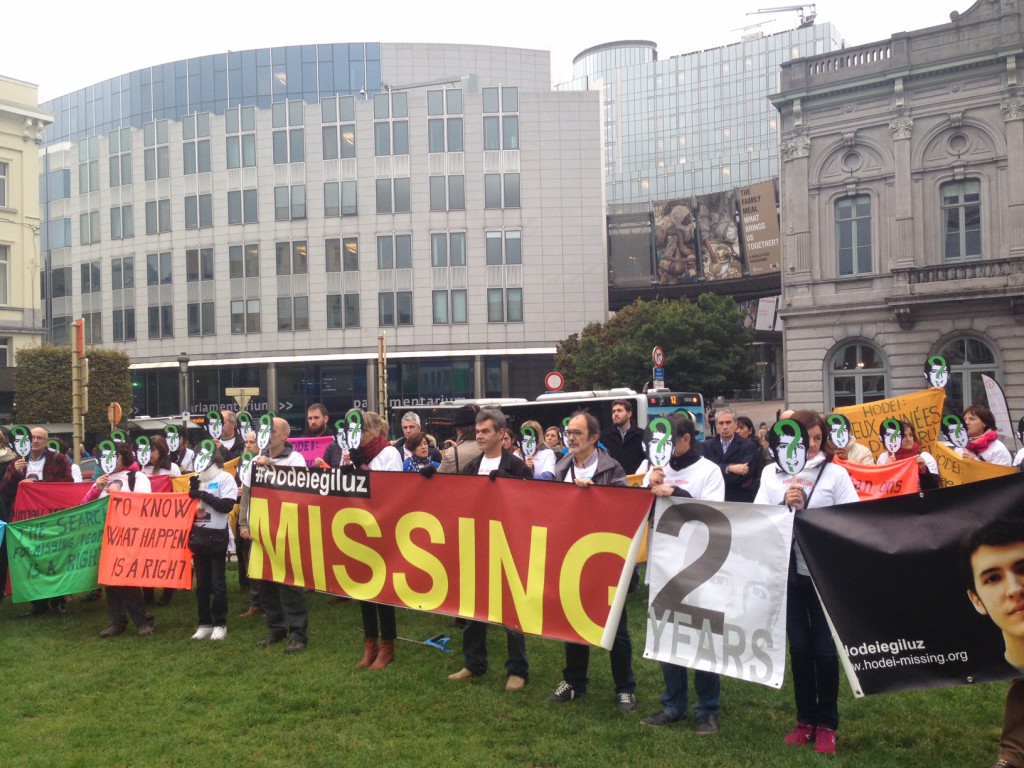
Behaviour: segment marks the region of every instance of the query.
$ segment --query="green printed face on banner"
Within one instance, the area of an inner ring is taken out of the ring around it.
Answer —
[[[659,417],[652,420],[645,429],[644,440],[647,447],[647,455],[652,467],[662,467],[667,466],[672,455],[674,446],[672,440],[672,424],[666,417]]]
[[[104,440],[99,445],[100,454],[99,463],[101,469],[104,474],[110,474],[114,472],[117,464],[116,444],[111,440]]]
[[[43,599],[88,591],[96,586],[99,561],[108,502],[105,497],[74,508],[49,514],[42,517],[9,524],[6,531],[13,598],[15,602]]]
[[[334,423],[335,433],[335,441],[343,451],[348,450],[347,434],[348,430],[348,425],[345,419],[339,419]]]
[[[242,411],[237,414],[236,418],[239,432],[244,440],[248,434],[252,429],[252,417],[246,411]]]
[[[216,445],[213,440],[208,438],[203,440],[200,444],[193,466],[195,472],[200,473],[207,469],[211,464],[216,447]]]
[[[24,458],[29,456],[31,449],[31,435],[29,430],[24,426],[19,425],[11,428],[12,445],[15,452],[19,457]]]
[[[784,419],[777,422],[768,433],[770,447],[774,456],[776,463],[782,471],[790,475],[795,475],[802,471],[806,463],[808,448],[806,431],[800,423],[792,419]]]
[[[943,356],[935,355],[927,358],[924,368],[924,375],[931,387],[940,388],[944,388],[948,382],[949,376],[949,371],[947,362]]]
[[[881,422],[879,429],[879,436],[887,453],[894,454],[900,449],[902,442],[902,426],[898,420],[889,418]]]
[[[539,438],[534,428],[530,426],[523,426],[520,431],[523,455],[527,458],[532,458],[535,454],[537,450]]]
[[[208,434],[215,440],[220,439],[223,431],[223,420],[219,411],[211,410],[206,415],[206,426]]]
[[[830,438],[834,446],[838,449],[842,450],[846,448],[850,445],[852,436],[851,429],[851,424],[848,418],[841,414],[832,413],[828,416],[826,420],[830,428]]]
[[[173,453],[177,452],[180,446],[180,433],[178,427],[175,425],[167,425],[164,430],[165,437],[169,450]]]
[[[347,424],[347,441],[350,450],[357,448],[361,445],[363,432],[363,413],[357,409],[352,409],[347,412],[345,417]]]
[[[135,456],[140,467],[144,467],[148,466],[152,457],[151,444],[149,438],[145,436],[139,436],[136,440]]]
[[[273,417],[269,414],[265,414],[259,418],[259,428],[257,431],[257,446],[261,451],[265,449],[269,443],[271,435],[273,422]]]
[[[964,449],[969,441],[969,437],[960,417],[953,414],[947,414],[941,418],[940,429],[945,439],[956,448]]]

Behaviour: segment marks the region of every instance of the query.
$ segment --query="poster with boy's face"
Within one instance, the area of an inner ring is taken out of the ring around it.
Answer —
[[[106,440],[99,443],[100,455],[99,464],[101,469],[104,474],[110,474],[114,472],[117,465],[117,456],[115,443],[111,440]]]
[[[206,426],[208,433],[213,440],[219,440],[223,432],[223,420],[220,412],[211,409],[206,416]]]
[[[647,457],[652,467],[667,467],[673,453],[674,444],[672,437],[673,427],[666,417],[659,417],[652,420],[645,429],[644,439],[647,449]]]
[[[806,432],[800,423],[792,419],[783,419],[776,423],[769,431],[769,441],[777,466],[789,475],[795,475],[802,471],[806,463],[808,448],[808,444]]]
[[[826,420],[830,428],[830,438],[833,444],[836,448],[841,450],[847,448],[851,442],[851,425],[849,420],[845,415],[833,413],[828,416]]]
[[[140,467],[148,466],[152,457],[151,446],[149,439],[145,436],[141,436],[136,439],[136,446],[135,453],[136,459]]]
[[[343,451],[347,451],[349,449],[348,440],[348,422],[344,419],[340,419],[335,422],[335,441]]]
[[[169,424],[164,430],[165,438],[170,452],[175,453],[179,450],[180,446],[181,437],[177,427]]]
[[[940,425],[940,430],[946,441],[955,447],[955,448],[964,449],[969,441],[969,437],[966,429],[960,417],[953,414],[948,414],[942,417]]]
[[[949,370],[947,362],[943,356],[935,355],[927,358],[924,368],[924,376],[928,381],[930,386],[936,388],[944,388],[948,382],[949,378]]]
[[[19,425],[12,427],[11,432],[13,447],[14,451],[19,457],[24,458],[28,457],[31,450],[31,435],[28,429],[23,426]]]
[[[195,472],[200,473],[207,469],[211,464],[216,447],[216,445],[212,439],[205,439],[200,444],[193,466]]]
[[[363,417],[362,412],[356,409],[352,409],[346,414],[347,430],[347,439],[349,450],[357,448],[362,444],[363,428]]]
[[[536,452],[538,444],[538,436],[535,429],[529,426],[524,426],[520,430],[522,449],[525,458],[532,458]]]
[[[891,454],[895,454],[900,449],[902,442],[902,425],[895,419],[884,419],[879,426],[879,436],[886,451]]]
[[[266,414],[259,419],[259,428],[257,432],[257,445],[260,451],[265,450],[270,441],[273,419],[269,414]]]

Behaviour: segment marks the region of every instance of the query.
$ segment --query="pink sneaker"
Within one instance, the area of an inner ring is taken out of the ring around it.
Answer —
[[[837,737],[836,732],[832,729],[824,727],[817,727],[815,734],[815,749],[818,753],[827,754],[834,754],[836,750]]]
[[[784,739],[784,743],[795,746],[804,746],[815,740],[816,727],[798,722],[796,726]]]

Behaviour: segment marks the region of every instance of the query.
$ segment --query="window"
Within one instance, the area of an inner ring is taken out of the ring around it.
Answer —
[[[485,150],[519,150],[519,126],[517,114],[509,114],[518,112],[518,89],[513,87],[500,88],[500,109],[499,105],[499,88],[483,88],[483,129]]]
[[[72,222],[70,218],[55,218],[51,220],[46,228],[42,231],[41,242],[41,249],[44,250],[68,247],[72,246]]]
[[[386,178],[376,180],[376,213],[397,213],[410,211],[410,178]]]
[[[113,340],[116,342],[131,341],[135,340],[135,311],[133,306],[121,307],[115,306],[112,317]],[[116,291],[134,289],[134,258],[130,256],[111,259],[111,266],[112,288]],[[129,304],[134,304],[133,290],[124,303]],[[116,299],[115,305],[119,303]]]
[[[155,122],[146,123],[143,127],[145,148],[144,153],[144,177],[146,181],[169,177],[168,120],[160,120]]]
[[[40,203],[62,199],[67,199],[71,197],[71,169],[57,169],[40,177]],[[7,192],[8,166],[4,163],[0,163],[0,207],[7,207]]]
[[[254,277],[258,277],[260,273],[259,254],[259,244],[229,245],[229,275],[231,279]]]
[[[185,196],[185,229],[191,229],[208,228],[213,226],[212,194],[208,194]]]
[[[280,186],[274,188],[275,206],[275,220],[280,221],[297,220],[306,219],[306,191],[304,183],[290,186]]]
[[[383,292],[378,294],[379,326],[412,325],[412,293],[408,291],[401,291],[397,292]]]
[[[512,265],[522,265],[521,231],[516,230],[503,231],[486,231],[485,241],[486,245],[485,259],[487,266]]]
[[[0,207],[8,207],[8,192],[9,164],[7,163],[0,162]]]
[[[87,193],[99,190],[98,151],[98,137],[94,136],[78,141],[78,154],[79,164],[78,168],[79,178],[79,194]]]
[[[323,160],[355,158],[355,149],[354,98],[349,96],[326,98],[321,102]]]
[[[101,312],[95,312],[93,313],[83,313],[83,321],[84,343],[90,345],[99,345],[103,344]]]
[[[466,232],[454,232],[452,233],[431,233],[431,263],[433,267],[466,267]]]
[[[51,296],[53,299],[68,297],[72,295],[72,275],[70,266],[51,270],[51,280],[50,284]]]
[[[246,300],[235,300],[231,302],[231,333],[238,334],[259,333],[261,329],[260,316],[260,299],[248,299]]]
[[[148,323],[149,339],[173,338],[173,318],[171,305],[161,305],[159,306],[150,306],[148,312]]]
[[[359,312],[359,293],[349,294],[327,294],[327,325],[329,329],[358,328],[360,323]]]
[[[258,222],[258,192],[256,188],[228,191],[228,224],[235,224],[254,223]]]
[[[309,330],[308,296],[278,297],[278,331],[304,331]]]
[[[227,167],[231,169],[256,166],[255,107],[250,106],[225,110],[225,119]]]
[[[171,232],[171,208],[169,199],[161,199],[159,200],[146,202],[146,234],[152,234]]]
[[[201,249],[190,249],[186,251],[186,282],[196,282],[213,280],[214,262],[212,248],[205,248]]]
[[[206,336],[215,334],[215,321],[214,302],[190,302],[187,307],[188,336]]]
[[[947,341],[937,353],[945,358],[949,367],[949,379],[945,388],[946,392],[945,411],[960,415],[965,407],[973,403],[988,404],[987,396],[982,377],[983,373],[998,381],[1000,377],[999,365],[993,349],[986,341],[974,336],[960,336]]]
[[[10,367],[11,361],[12,361],[11,350],[13,339],[10,337],[0,337],[0,367]]]
[[[871,216],[871,200],[869,195],[857,195],[838,199],[835,204],[835,214],[838,261],[838,276],[846,276],[872,273]]]
[[[304,162],[304,103],[299,100],[285,102],[279,102],[272,105],[273,149],[273,164],[278,164]]]
[[[161,253],[153,253],[147,254],[147,286],[172,284],[172,256],[171,252],[163,252]]]
[[[465,289],[455,290],[436,290],[432,292],[433,318],[433,324],[465,324],[467,320],[467,293]]]
[[[0,305],[5,306],[9,304],[10,264],[10,245],[0,245]]]
[[[393,235],[378,236],[377,241],[378,269],[383,270],[398,268],[399,269],[411,269],[411,235],[404,235]]]
[[[832,404],[830,410],[840,407],[879,400],[887,397],[888,387],[886,365],[881,353],[873,346],[865,343],[850,343],[841,347],[833,353],[829,367],[829,378]]]
[[[101,292],[101,266],[99,261],[85,262],[80,265],[81,275],[81,294],[93,293],[97,293]]]
[[[515,288],[489,288],[487,292],[488,322],[492,323],[511,322],[522,322],[523,318],[522,289],[517,287]]]
[[[124,308],[113,310],[113,338],[114,342],[134,341],[136,337],[135,326],[135,312],[134,308]]]
[[[209,113],[199,113],[185,116],[182,121],[183,141],[183,170],[185,175],[210,172],[211,168],[210,153],[210,128]]]
[[[129,127],[116,130],[109,134],[108,140],[110,188],[132,184],[131,139],[131,135]]]
[[[464,176],[459,175],[451,176],[429,176],[429,195],[430,209],[435,211],[456,210],[465,210]]]
[[[58,345],[66,345],[71,343],[71,326],[72,318],[69,316],[56,316],[51,319],[50,328],[50,337],[53,344]]]
[[[374,110],[374,143],[376,156],[397,155],[409,155],[409,131],[407,119],[393,119],[395,118],[408,118],[407,94],[403,92],[389,93],[375,93],[373,98]]]
[[[358,239],[354,237],[344,238],[345,239],[333,238],[325,240],[326,264],[326,272],[330,273],[358,271]]]
[[[345,181],[343,182],[328,182],[324,184],[324,216],[351,216],[357,214],[356,199],[356,181]]]
[[[292,242],[277,242],[276,247],[276,253],[277,275],[289,275],[308,274],[307,249],[306,241],[294,241]]]
[[[135,284],[134,279],[134,257],[129,256],[118,258],[111,259],[112,290],[133,289]]]
[[[112,239],[122,239],[134,237],[133,206],[129,204],[118,207],[112,207],[110,210],[110,226]]]
[[[87,212],[80,214],[80,245],[86,245],[100,242],[100,212],[98,210]]]
[[[939,190],[942,202],[943,238],[943,253],[945,261],[961,261],[981,258],[981,206],[980,183],[977,179],[944,183]]]

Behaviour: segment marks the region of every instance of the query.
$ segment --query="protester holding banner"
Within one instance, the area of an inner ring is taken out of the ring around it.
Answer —
[[[838,723],[839,661],[827,621],[799,546],[794,543],[787,594],[787,624],[797,717],[796,727],[785,737],[785,743],[800,746],[814,742],[817,752],[831,754],[835,752]],[[798,473],[791,475],[778,466],[767,466],[762,473],[761,485],[755,504],[784,504],[798,511],[820,507],[827,507],[859,501],[859,497],[847,471],[833,463],[834,449],[825,436],[830,434],[830,429],[818,413],[806,410],[794,412],[793,417],[803,428],[806,445],[806,462]],[[784,452],[781,446],[775,450],[780,460]]]
[[[963,415],[963,423],[967,430],[969,440],[965,449],[956,451],[962,456],[993,464],[1007,466],[1011,466],[1011,456],[1009,450],[1000,442],[995,423],[995,419],[990,409],[985,405],[976,403],[966,408]]]
[[[405,446],[411,454],[403,463],[403,470],[407,472],[418,472],[428,466],[432,466],[435,470],[440,466],[440,461],[434,461],[431,457],[431,448],[427,435],[422,432],[417,432],[405,438]]]
[[[99,637],[105,639],[122,634],[126,629],[129,615],[136,626],[138,637],[150,636],[154,630],[154,619],[146,610],[142,588],[130,586],[105,586],[110,625],[99,633]],[[109,474],[101,475],[87,493],[84,502],[107,496],[109,491],[116,490],[133,493],[151,493],[151,486],[148,477],[140,471],[131,444],[118,442],[115,447],[115,463]]]
[[[568,453],[555,466],[555,481],[575,484],[579,487],[602,485],[626,487],[628,483],[622,466],[606,453],[597,449],[600,432],[599,422],[593,414],[579,410],[571,418],[565,430],[568,440]],[[635,693],[636,684],[632,666],[632,642],[628,629],[627,611],[624,605],[610,653],[612,675],[615,686],[617,707],[623,711],[634,711],[638,708]],[[566,665],[563,671],[563,679],[546,701],[564,703],[580,698],[587,692],[590,645],[566,643],[565,648]],[[577,514],[586,514],[586,510],[571,510]]]
[[[10,464],[16,459],[16,455],[9,445],[5,434],[0,430],[0,478],[5,474]],[[0,601],[3,601],[5,586],[7,581],[8,565],[7,540],[5,536],[0,536]],[[8,497],[5,493],[0,493],[0,521],[6,523],[11,521],[11,511],[14,505],[14,496]]]
[[[161,476],[165,475],[173,477],[181,476],[181,468],[173,462],[166,439],[160,435],[150,437],[151,460],[142,470],[147,476]]]
[[[886,451],[878,456],[877,465],[883,465],[893,461],[897,461],[909,458],[914,458],[917,464],[920,477],[920,490],[931,490],[939,487],[938,465],[934,457],[928,452],[923,450],[923,446],[918,442],[915,428],[910,422],[900,422],[902,431],[902,440],[900,448],[895,452]]]
[[[692,420],[680,414],[672,414],[668,418],[673,427],[674,449],[667,468],[655,467],[645,475],[642,486],[650,488],[654,496],[679,496],[708,501],[725,501],[725,483],[717,465],[703,457],[696,436],[696,427]],[[686,667],[660,662],[666,689],[661,698],[662,709],[641,720],[644,725],[667,726],[685,718],[688,705],[688,675]],[[721,677],[717,674],[695,669],[694,684],[698,700],[694,710],[696,721],[696,732],[700,735],[708,735],[718,732],[719,725]],[[656,530],[659,521],[656,515],[650,530]]]
[[[193,555],[193,564],[196,580],[196,596],[198,608],[198,627],[192,636],[193,640],[211,639],[215,641],[222,640],[227,636],[227,621],[228,603],[226,579],[226,556],[229,540],[228,517],[236,502],[237,492],[234,478],[223,469],[223,458],[218,448],[213,454],[208,466],[190,477],[189,497],[197,500],[198,504],[189,539],[189,547]]]

